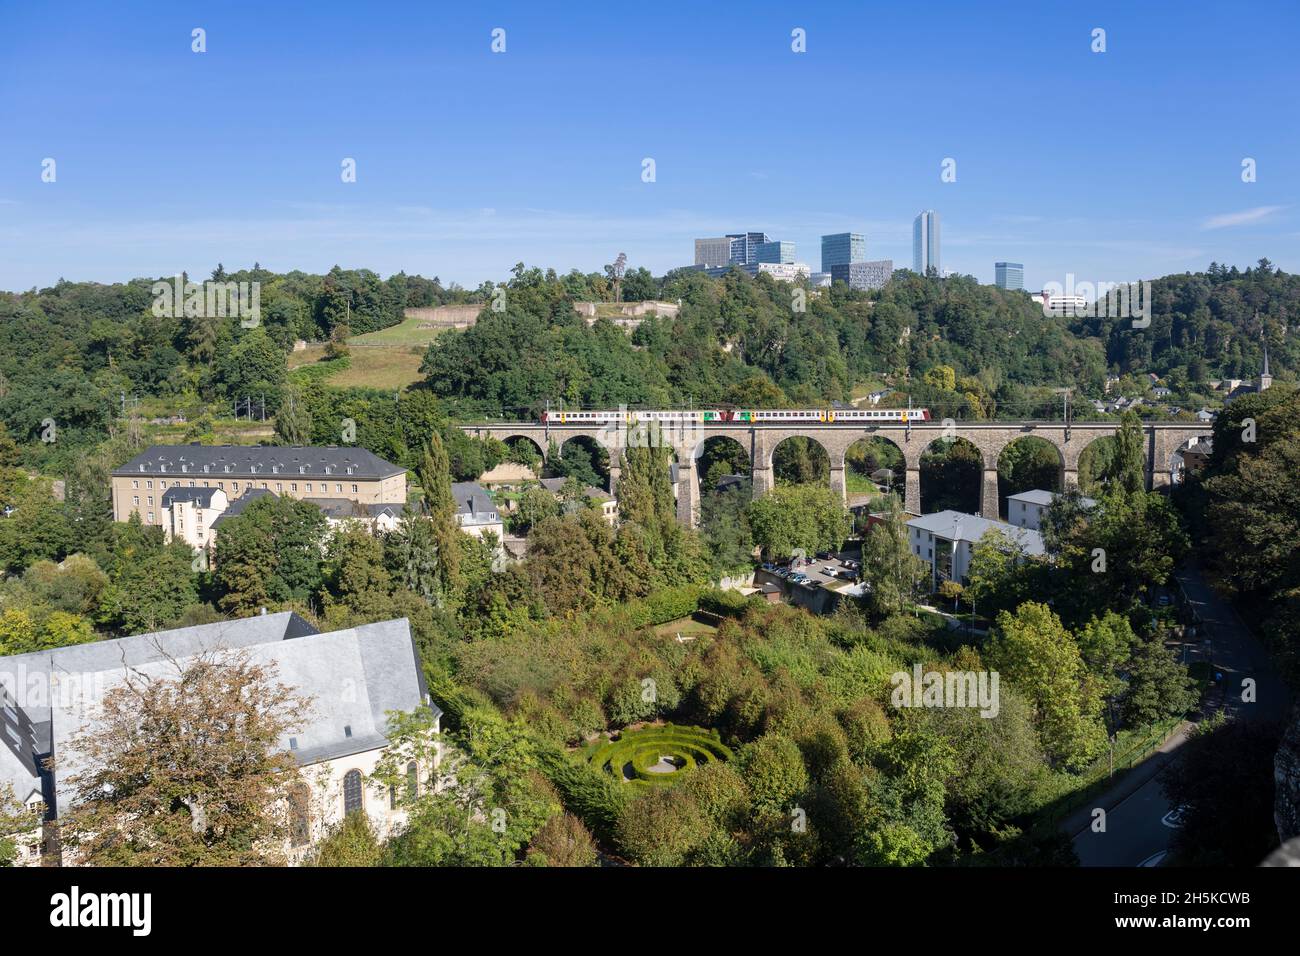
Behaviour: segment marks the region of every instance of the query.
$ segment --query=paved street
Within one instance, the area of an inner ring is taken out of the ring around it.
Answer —
[[[1176,573],[1191,609],[1200,617],[1197,638],[1208,638],[1199,649],[1199,659],[1212,659],[1216,671],[1223,673],[1223,705],[1232,716],[1244,719],[1282,719],[1289,711],[1289,696],[1284,683],[1272,668],[1267,653],[1226,602],[1213,593],[1196,567],[1190,566]],[[1167,849],[1173,830],[1161,821],[1172,809],[1161,792],[1157,776],[1160,769],[1174,758],[1186,738],[1182,732],[1168,740],[1161,750],[1094,803],[1107,810],[1107,832],[1095,834],[1090,828],[1090,807],[1067,818],[1063,826],[1074,835],[1074,845],[1082,866],[1136,866]],[[1242,681],[1248,677],[1256,681],[1256,703],[1244,703],[1240,700]]]

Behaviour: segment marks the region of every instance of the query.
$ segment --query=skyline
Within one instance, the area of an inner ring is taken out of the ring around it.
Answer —
[[[929,207],[943,219],[943,266],[992,284],[995,260],[1024,262],[1026,289],[1065,279],[1123,281],[1205,269],[1213,260],[1245,268],[1261,258],[1300,272],[1300,207],[1292,200],[1300,135],[1275,117],[1292,115],[1297,94],[1287,35],[1300,13],[1278,3],[1223,21],[1208,3],[1179,6],[1180,19],[1106,3],[1077,13],[1015,4],[995,14],[945,3],[922,24],[903,10],[860,11],[832,3],[809,15],[762,3],[741,20],[720,11],[665,10],[620,29],[594,4],[567,8],[564,17],[507,3],[485,13],[403,6],[384,22],[366,21],[340,3],[266,10],[243,2],[200,15],[149,2],[130,23],[90,4],[68,4],[57,43],[34,10],[10,10],[0,42],[0,289],[18,291],[64,279],[106,281],[250,267],[323,272],[334,266],[421,274],[470,287],[504,279],[514,263],[595,272],[622,252],[655,274],[691,263],[693,239],[743,229],[796,243],[797,259],[816,266],[822,234],[865,232],[867,259],[911,263],[911,221]],[[714,100],[701,93],[737,70],[772,80]],[[192,27],[206,29],[207,53],[191,53]],[[1107,52],[1091,53],[1090,30],[1106,29]],[[357,182],[340,182],[342,159],[356,159]],[[491,30],[506,29],[506,53],[491,53]],[[57,182],[40,182],[45,157],[57,160]],[[806,29],[807,53],[790,50],[795,27]],[[1241,182],[1241,161],[1256,160],[1257,182]],[[943,160],[955,159],[956,182],[941,182]],[[655,182],[641,181],[646,157],[655,159]],[[623,70],[597,84],[613,61]],[[1009,95],[1016,118],[1001,122]]]

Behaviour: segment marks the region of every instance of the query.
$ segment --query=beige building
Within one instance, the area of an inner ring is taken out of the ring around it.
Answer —
[[[175,446],[153,446],[112,472],[112,500],[115,520],[126,521],[136,511],[145,525],[166,527],[171,519],[164,516],[164,495],[176,489],[217,489],[231,502],[252,490],[266,491],[282,497],[345,499],[363,505],[393,505],[400,509],[406,500],[406,470],[356,446],[206,446],[196,444]]]

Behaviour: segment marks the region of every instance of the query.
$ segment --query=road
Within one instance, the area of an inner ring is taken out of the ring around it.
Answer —
[[[1091,807],[1068,817],[1064,825],[1072,840],[1082,866],[1137,866],[1167,851],[1174,830],[1162,821],[1172,809],[1162,794],[1158,780],[1159,770],[1176,757],[1191,725],[1186,725],[1150,759],[1126,775],[1121,782],[1098,798],[1094,805],[1107,809],[1105,833],[1091,830]],[[1266,653],[1228,603],[1213,593],[1197,567],[1190,565],[1175,574],[1190,607],[1200,618],[1197,636],[1207,638],[1198,649],[1200,659],[1210,659],[1223,678],[1222,706],[1231,716],[1243,719],[1284,719],[1289,709],[1289,693]],[[1242,681],[1248,677],[1256,681],[1255,703],[1241,701]]]

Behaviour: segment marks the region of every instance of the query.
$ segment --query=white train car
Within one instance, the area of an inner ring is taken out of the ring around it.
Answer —
[[[738,424],[762,423],[804,424],[904,422],[931,421],[928,409],[828,409],[817,409],[787,409],[765,410],[730,409],[673,410],[550,410],[543,412],[540,419],[542,423],[561,424],[663,423]]]

